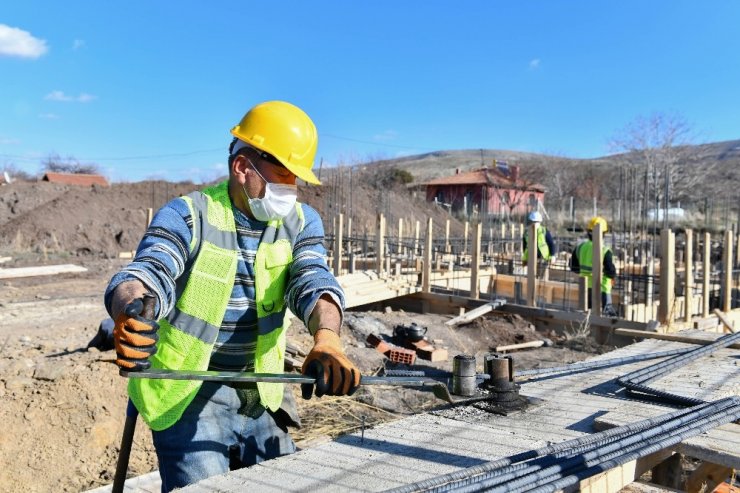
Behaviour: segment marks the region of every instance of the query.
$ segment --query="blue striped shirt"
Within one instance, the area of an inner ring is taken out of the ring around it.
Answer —
[[[191,260],[189,246],[192,236],[193,219],[185,201],[179,198],[171,201],[158,211],[141,241],[133,261],[113,277],[106,290],[105,302],[109,312],[113,289],[123,282],[137,278],[158,297],[157,319],[172,311],[176,301],[175,282],[185,271]],[[257,314],[255,301],[254,258],[266,223],[249,218],[234,207],[238,243],[240,251],[235,281],[222,324],[217,337],[208,369],[224,371],[253,371],[257,332]],[[306,227],[297,235],[285,296],[289,309],[306,324],[319,297],[328,293],[343,311],[345,304],[344,293],[327,266],[323,225],[317,212],[308,205],[302,204]]]

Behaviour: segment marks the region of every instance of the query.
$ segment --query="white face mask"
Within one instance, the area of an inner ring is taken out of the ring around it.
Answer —
[[[294,207],[297,200],[297,187],[294,185],[270,183],[261,175],[252,162],[248,161],[255,171],[266,184],[265,194],[263,198],[250,198],[244,187],[242,187],[248,202],[252,214],[257,220],[267,222],[283,218],[289,214]]]

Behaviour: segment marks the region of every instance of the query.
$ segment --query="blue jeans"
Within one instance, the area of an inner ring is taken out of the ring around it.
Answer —
[[[256,418],[250,418],[236,413],[241,404],[235,390],[231,387],[213,382],[204,382],[200,390],[179,421],[163,431],[151,431],[158,459],[163,493],[197,482],[205,478],[252,465],[270,459],[295,452],[296,448],[290,435],[281,430],[267,411]]]

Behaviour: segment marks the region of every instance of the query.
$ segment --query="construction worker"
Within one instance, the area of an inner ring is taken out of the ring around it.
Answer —
[[[588,239],[578,244],[573,251],[570,263],[570,270],[588,279],[588,307],[592,306],[591,290],[592,286],[593,244],[592,234],[595,226],[599,223],[602,233],[606,233],[608,229],[607,222],[603,217],[595,216],[589,222],[587,226],[588,235]],[[603,246],[601,251],[602,263],[601,298],[602,311],[604,315],[613,317],[618,315],[612,304],[611,292],[616,274],[616,269],[613,262],[613,256],[610,248]]]
[[[303,365],[301,373],[316,378],[316,384],[303,384],[302,396],[352,395],[360,383],[360,372],[342,351],[339,334],[345,303],[344,293],[327,266],[322,222],[316,210],[297,201],[297,178],[312,184],[320,184],[312,169],[317,148],[317,131],[311,119],[299,108],[283,101],[271,101],[255,105],[233,129],[229,153],[229,180],[169,202],[157,212],[140,243],[134,260],[113,277],[105,293],[106,308],[115,322],[114,335],[118,366],[129,371],[164,368],[179,370],[212,370],[237,372],[282,373],[286,343],[285,317],[287,308],[302,320],[314,338],[314,344]],[[240,384],[239,388],[215,382],[131,378],[128,383],[129,412],[138,412],[151,429],[164,491],[296,451],[287,427],[300,424],[290,390],[279,383]],[[144,318],[141,311],[152,294],[155,307],[153,319]]]
[[[543,219],[541,213],[537,211],[531,211],[527,218],[527,225],[522,240],[523,251],[522,256],[522,265],[527,266],[529,254],[528,249],[528,243],[529,225],[536,224],[536,246],[538,262],[538,272],[543,272],[551,259],[556,253],[556,246],[550,233],[545,226],[541,224]]]

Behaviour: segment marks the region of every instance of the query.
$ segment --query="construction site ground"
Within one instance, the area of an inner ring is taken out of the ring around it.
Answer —
[[[111,362],[114,353],[84,349],[97,330],[100,321],[107,316],[102,303],[103,292],[111,276],[128,261],[84,256],[71,258],[28,254],[15,256],[1,267],[8,268],[32,265],[73,263],[89,269],[82,273],[0,280],[0,427],[0,491],[82,491],[110,483],[114,472],[124,420],[125,382]],[[384,311],[351,311],[346,316],[343,337],[345,349],[365,374],[379,373],[388,363],[387,359],[364,342],[369,332],[391,336],[395,325],[414,322],[428,328],[427,338],[437,347],[446,347],[450,353],[447,361],[432,363],[418,359],[421,368],[428,366],[451,369],[452,356],[462,353],[482,355],[493,347],[549,337],[556,345],[516,353],[517,368],[560,365],[580,360],[610,349],[596,345],[576,329],[566,334],[539,334],[524,320],[514,315],[501,318],[489,316],[453,329],[444,324],[451,316]],[[408,389],[374,387],[362,389],[352,398],[297,399],[304,426],[293,434],[302,448],[309,448],[328,439],[359,430],[363,421],[369,427],[415,414],[441,404],[429,393]],[[129,469],[132,477],[156,470],[156,459],[147,428],[140,425],[137,429]],[[290,340],[306,350],[310,349],[310,336],[297,320],[290,327]]]

